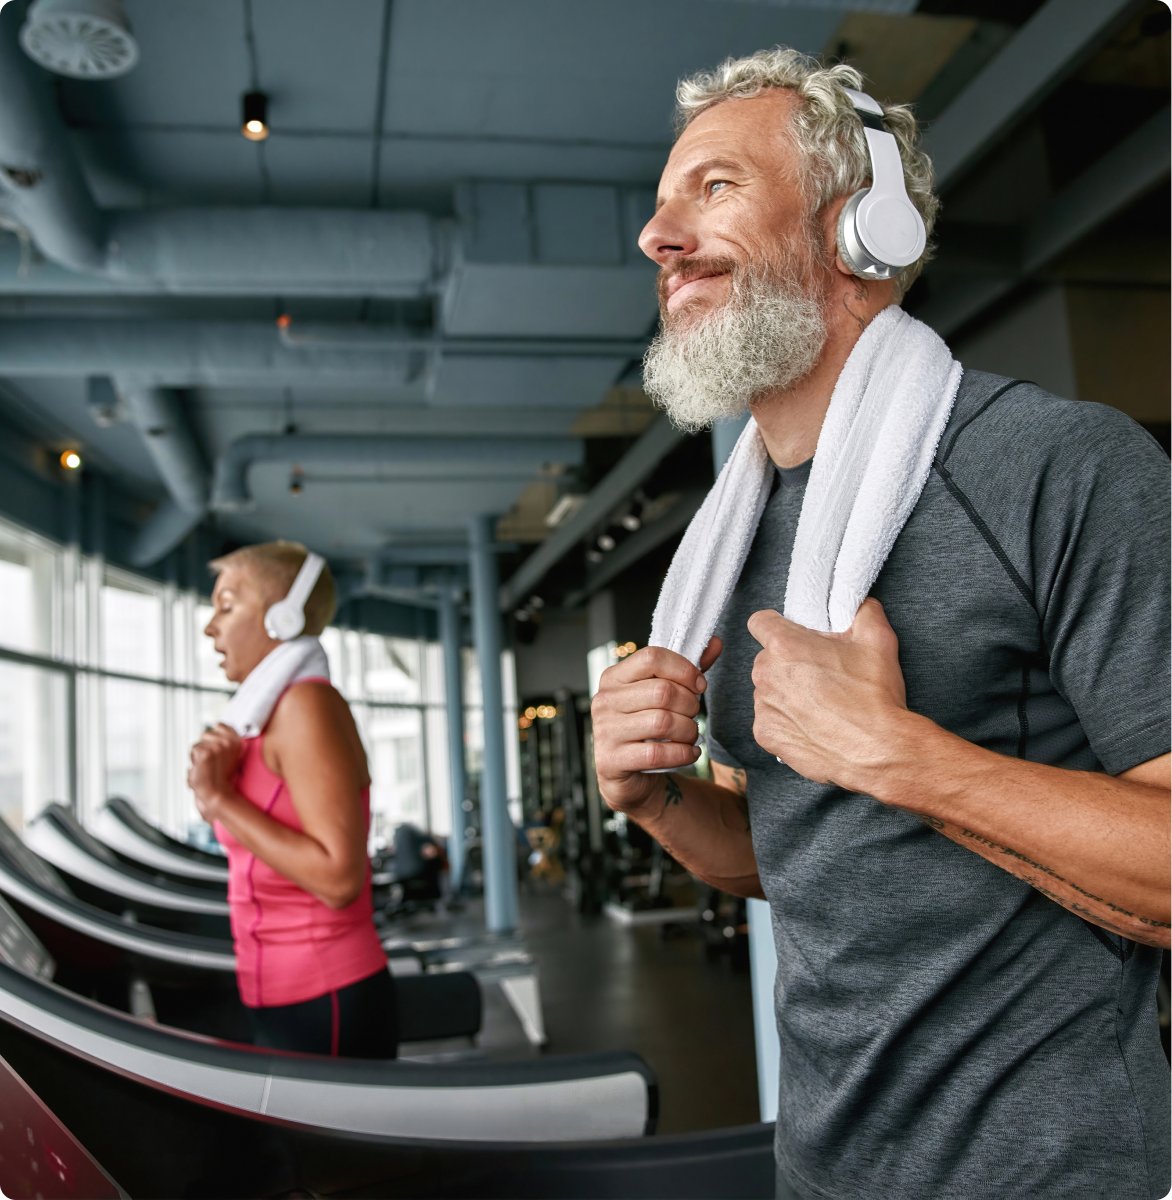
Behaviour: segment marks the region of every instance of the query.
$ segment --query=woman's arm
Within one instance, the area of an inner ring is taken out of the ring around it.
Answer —
[[[209,732],[193,750],[189,781],[204,819],[220,821],[234,839],[284,877],[333,908],[343,908],[358,898],[365,883],[367,866],[366,819],[360,796],[369,781],[364,754],[347,704],[331,686],[307,682],[292,688],[280,700],[265,735],[265,763],[284,779],[303,829],[298,832],[272,819],[248,801],[231,783],[242,745],[235,733],[222,725]]]

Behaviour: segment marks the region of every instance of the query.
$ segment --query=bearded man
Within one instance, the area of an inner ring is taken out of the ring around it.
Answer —
[[[872,179],[857,72],[778,49],[733,62],[679,85],[680,125],[640,247],[658,264],[662,330],[646,357],[645,386],[685,429],[750,410],[749,438],[769,476],[712,637],[689,654],[653,643],[605,672],[592,709],[598,784],[607,804],[635,819],[696,875],[725,891],[769,900],[779,964],[775,992],[781,1055],[776,1151],[779,1195],[846,1200],[1152,1198],[1168,1192],[1169,1082],[1155,1017],[1161,947],[1169,946],[1168,465],[1156,442],[1118,410],[1053,398],[1034,385],[960,369],[937,337],[896,307],[924,258],[885,278],[852,257],[843,209]],[[874,483],[899,511],[882,546],[861,540],[854,553],[874,559],[866,588],[835,626],[836,560],[817,622],[784,617],[818,563],[801,533],[834,515],[832,454],[874,468]],[[930,234],[937,204],[911,112],[893,106],[878,123],[895,137],[906,193]],[[899,376],[903,339],[943,348],[948,397],[937,428],[912,405],[918,375]],[[884,479],[883,441],[923,426],[923,472],[910,487]],[[872,431],[847,421],[832,435],[841,395],[893,378]],[[695,763],[700,698],[707,704],[712,780],[672,772]],[[735,474],[710,497],[717,513],[743,508]],[[713,563],[734,531],[717,521],[706,529]],[[820,478],[824,511],[806,510]],[[710,554],[702,539],[684,557]]]

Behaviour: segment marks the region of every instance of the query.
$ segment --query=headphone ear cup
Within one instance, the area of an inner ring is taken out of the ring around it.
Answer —
[[[841,210],[836,229],[836,239],[838,255],[844,265],[855,275],[866,277],[873,277],[873,273],[868,273],[868,268],[873,266],[873,261],[866,253],[859,238],[856,225],[856,216],[859,205],[869,192],[865,187],[853,193]]]
[[[301,608],[282,599],[270,607],[265,614],[264,624],[266,632],[271,638],[281,641],[289,641],[299,636],[304,626],[304,616]]]

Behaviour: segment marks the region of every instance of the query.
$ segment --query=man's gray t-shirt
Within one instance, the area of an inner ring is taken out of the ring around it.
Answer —
[[[775,995],[781,1054],[777,1151],[780,1172],[800,1196],[856,1200],[1005,1200],[1150,1200],[1168,1193],[1169,1080],[1155,1020],[1159,951],[1096,928],[991,862],[946,838],[909,812],[802,778],[754,743],[751,666],[759,647],[744,628],[751,612],[782,607],[790,554],[809,467],[782,471],[718,633],[726,649],[708,674],[709,750],[714,760],[745,769],[754,848],[772,917],[779,964]],[[967,371],[928,482],[873,588],[898,636],[908,707],[969,741],[1003,754],[1070,768],[1117,773],[1169,751],[1168,463],[1158,445],[1125,415],[1103,406],[1059,400],[1031,385]]]

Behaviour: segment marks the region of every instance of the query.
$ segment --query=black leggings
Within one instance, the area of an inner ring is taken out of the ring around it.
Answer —
[[[339,1057],[389,1059],[396,1057],[398,1045],[398,1026],[395,987],[389,969],[383,969],[366,978],[307,1001],[287,1005],[250,1008],[255,1044],[260,1047]]]

